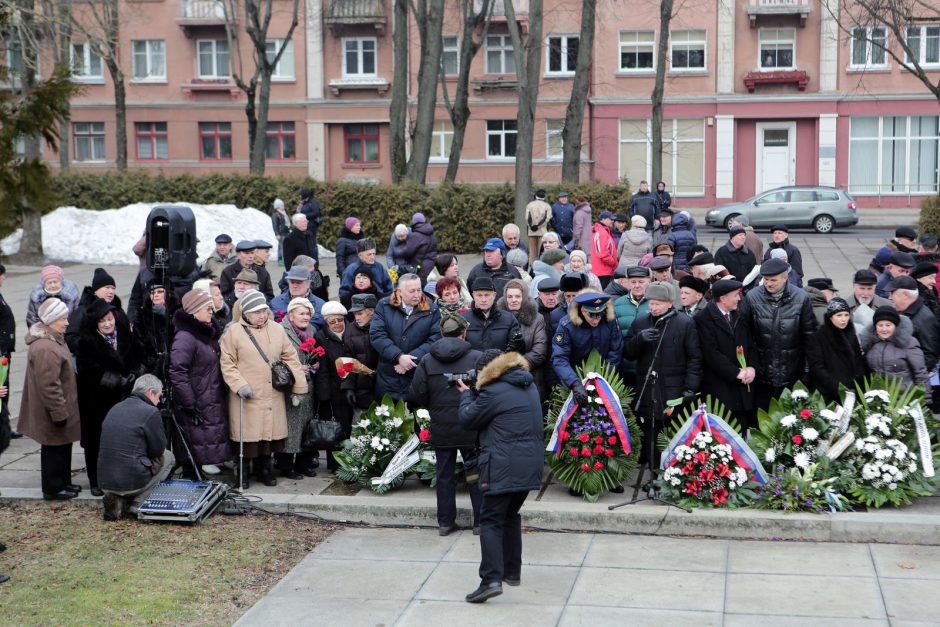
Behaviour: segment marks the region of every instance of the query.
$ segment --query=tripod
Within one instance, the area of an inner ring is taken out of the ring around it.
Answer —
[[[668,324],[669,313],[653,326],[658,326],[660,322],[665,322],[663,329],[660,333],[650,365],[646,373],[640,393],[637,397],[634,407],[634,414],[639,416],[639,409],[645,393],[651,382],[650,394],[652,410],[644,423],[644,437],[647,443],[647,461],[639,467],[637,479],[632,500],[623,502],[608,506],[609,511],[625,506],[648,500],[658,502],[691,513],[690,509],[659,497],[653,481],[654,463],[656,450],[655,439],[657,434],[655,424],[656,418],[662,411],[661,402],[657,385],[658,375],[656,369],[663,341]],[[650,471],[650,480],[641,487],[646,492],[645,496],[637,498],[646,468]]]

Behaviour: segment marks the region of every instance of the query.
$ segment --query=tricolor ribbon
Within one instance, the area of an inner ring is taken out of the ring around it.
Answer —
[[[628,426],[618,396],[608,382],[602,377],[596,373],[588,373],[587,377],[582,382],[583,386],[592,385],[596,388],[590,398],[600,398],[609,419],[617,431],[624,454],[629,455],[632,449]],[[559,433],[567,430],[567,425],[579,407],[575,401],[573,394],[569,394],[560,411],[549,442],[546,451],[554,452],[557,456],[561,454],[564,445],[559,437]]]

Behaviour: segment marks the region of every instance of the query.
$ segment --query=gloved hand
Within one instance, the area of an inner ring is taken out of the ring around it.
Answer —
[[[203,424],[203,418],[202,416],[195,407],[181,407],[179,411],[190,423],[197,426]]]
[[[661,333],[659,329],[653,328],[648,328],[640,331],[639,336],[640,340],[645,343],[655,343],[659,341]]]
[[[296,394],[292,394],[290,398],[292,407],[298,407],[300,404],[302,399],[301,395]]]
[[[132,373],[121,378],[120,383],[120,388],[126,392],[124,393],[130,393],[131,390],[136,379],[136,375]]]
[[[352,407],[356,407],[357,399],[356,394],[354,390],[348,390],[347,388],[344,392],[345,399],[348,405]]]
[[[571,386],[571,390],[578,405],[582,407],[587,406],[590,401],[588,394],[580,380]]]
[[[250,385],[246,384],[241,387],[237,390],[237,395],[244,399],[249,399],[254,397],[255,393],[253,389]]]
[[[523,353],[525,350],[525,343],[524,338],[521,332],[515,332],[509,339],[507,345],[507,352],[516,352]]]
[[[684,390],[682,394],[682,400],[684,404],[689,404],[694,403],[696,396],[695,392],[688,390]]]

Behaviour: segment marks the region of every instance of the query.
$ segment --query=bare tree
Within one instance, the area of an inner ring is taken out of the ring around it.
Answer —
[[[238,35],[238,0],[228,0],[223,3],[225,14],[226,34],[229,48],[236,61],[232,69],[233,80],[246,96],[245,109],[249,134],[249,171],[254,174],[263,174],[265,170],[266,133],[270,104],[272,76],[292,38],[298,23],[299,0],[292,0],[289,26],[272,58],[268,57],[267,47],[269,30],[273,14],[274,0],[244,0],[242,6],[244,14],[244,29],[248,37],[253,60],[246,68]]]
[[[655,182],[662,180],[663,143],[662,138],[664,90],[665,76],[668,56],[670,27],[673,14],[673,8],[674,0],[660,0],[660,21],[656,73],[654,87],[651,97],[652,112],[651,117],[652,148],[651,153],[651,180]]]
[[[542,0],[530,0],[529,13],[529,30],[527,39],[523,40],[519,24],[516,20],[515,9],[512,0],[503,0],[510,37],[512,41],[518,87],[519,104],[517,116],[517,140],[515,160],[515,224],[525,224],[525,208],[531,198],[532,178],[532,164],[535,112],[541,75],[542,49],[542,28],[543,4]]]
[[[451,183],[455,181],[459,166],[466,129],[470,117],[469,98],[469,80],[471,65],[486,37],[491,19],[492,0],[480,0],[480,10],[475,9],[476,0],[458,0],[463,26],[459,54],[459,64],[455,95],[453,102],[448,98],[447,85],[443,79],[444,69],[442,65],[441,70],[442,95],[452,123],[454,132],[450,149],[448,165],[444,180]]]
[[[390,115],[390,139],[389,143],[391,175],[393,182],[398,183],[405,177],[407,169],[406,128],[409,74],[408,69],[409,46],[408,0],[393,0],[393,78],[391,90]]]
[[[577,59],[571,94],[566,111],[565,123],[561,134],[563,158],[562,171],[562,180],[578,184],[580,175],[584,113],[587,101],[593,60],[593,44],[595,36],[596,8],[596,0],[582,0],[582,10]]]
[[[923,22],[937,23],[940,19],[940,5],[923,0],[837,0],[833,2],[821,2],[826,10],[834,17],[839,29],[849,36],[851,43],[865,46],[863,63],[867,63],[867,59],[873,52],[884,53],[897,63],[899,67],[916,77],[936,99],[940,102],[940,78],[935,73],[929,74],[924,70],[921,52],[927,47],[926,38],[914,31]],[[891,44],[898,43],[897,49]]]
[[[71,50],[72,28],[71,20],[72,8],[72,0],[41,0],[42,15],[46,17],[46,29],[51,46],[55,65],[69,64],[71,60]],[[59,166],[61,171],[66,171],[70,168],[69,135],[69,122],[65,118],[60,121],[59,134]]]
[[[418,0],[413,7],[420,40],[420,62],[418,74],[418,90],[414,132],[412,138],[412,150],[408,163],[406,175],[408,179],[420,183],[425,183],[430,154],[437,101],[438,81],[440,73],[442,52],[442,32],[444,12],[444,0]]]

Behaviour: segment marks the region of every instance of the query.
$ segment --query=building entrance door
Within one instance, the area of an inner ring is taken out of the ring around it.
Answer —
[[[796,155],[795,144],[796,127],[795,123],[759,123],[757,127],[757,156],[756,189],[757,193],[776,188],[795,184],[795,159]]]

